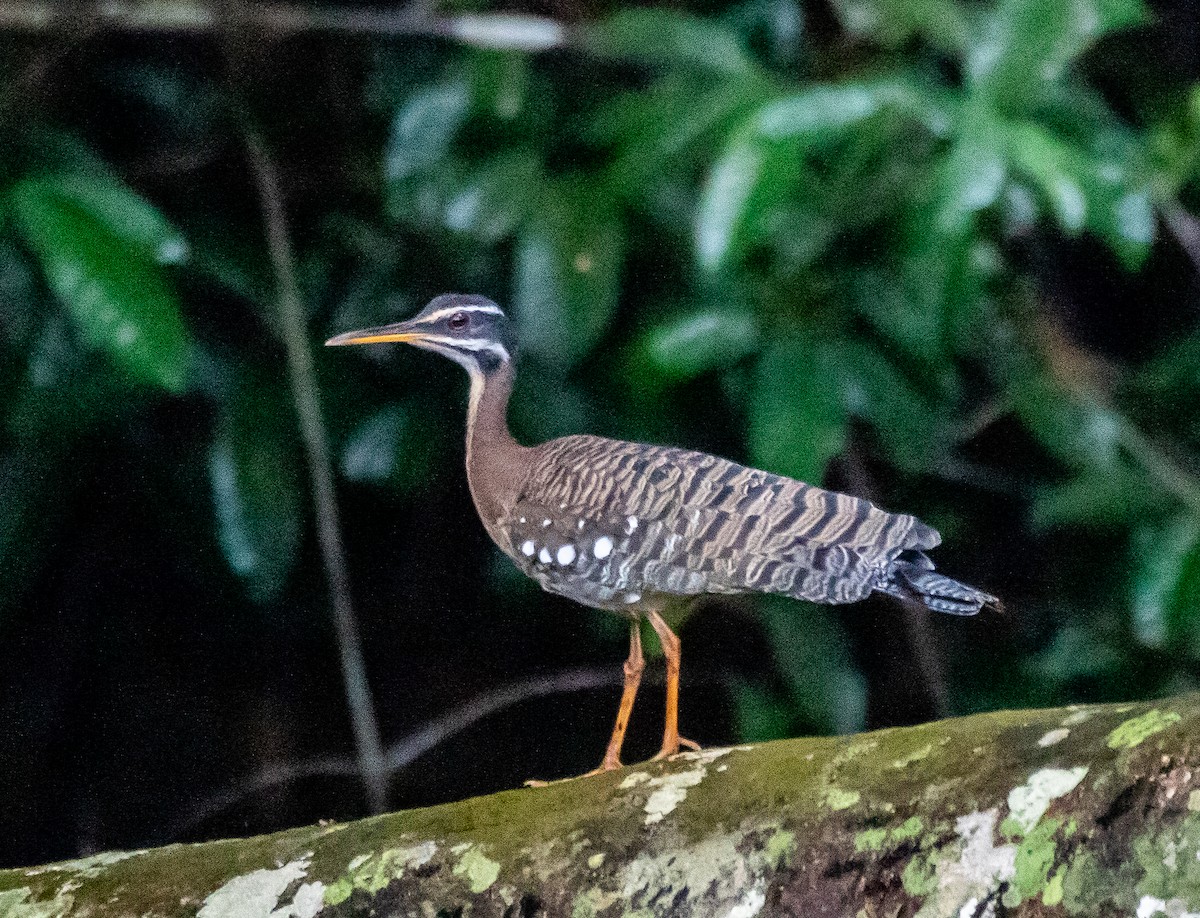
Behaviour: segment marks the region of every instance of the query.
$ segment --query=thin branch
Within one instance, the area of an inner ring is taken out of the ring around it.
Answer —
[[[286,214],[274,167],[261,139],[250,130],[246,130],[246,142],[261,200],[269,252],[277,287],[278,309],[294,404],[305,448],[310,475],[319,544],[326,571],[344,684],[355,739],[359,769],[365,784],[372,813],[383,812],[386,807],[387,783],[386,764],[368,681],[343,547],[333,476],[315,371],[295,271]]]
[[[613,686],[622,682],[617,667],[607,668],[579,668],[519,683],[482,694],[391,745],[387,752],[388,770],[392,773],[405,767],[419,757],[480,720],[496,712],[534,698]]]
[[[61,26],[50,45],[19,73],[9,81],[0,93],[0,119],[7,119],[13,111],[19,107],[33,108],[42,101],[40,90],[42,85],[62,60],[75,52],[95,35],[96,30],[89,20],[70,13],[70,15],[60,15]],[[5,8],[0,4],[0,17]]]
[[[390,745],[386,752],[387,770],[390,778],[433,749],[482,720],[498,712],[535,698],[619,686],[622,680],[620,670],[615,667],[582,667],[562,671],[483,692]],[[314,777],[349,777],[357,774],[357,767],[350,757],[323,756],[294,762],[268,765],[233,788],[204,799],[187,815],[170,826],[165,838],[173,841],[251,796],[279,785]],[[688,679],[689,685],[712,684],[728,685],[729,679],[718,672]],[[647,676],[644,684],[662,684],[665,674],[658,672]]]
[[[38,32],[57,31],[69,19],[86,15],[103,28],[120,31],[169,33],[204,33],[216,31],[223,14],[220,3],[185,0],[152,3],[111,0],[86,4],[10,0],[0,4],[0,28],[13,31]],[[393,11],[341,10],[330,8],[311,8],[279,3],[247,4],[235,12],[240,20],[264,30],[278,34],[325,31],[382,35],[411,33],[416,20],[408,7]]]
[[[104,0],[90,4],[9,0],[0,4],[0,31],[34,33],[58,32],[84,17],[97,28],[113,31],[204,35],[217,32],[230,11],[238,24],[260,36],[279,37],[308,33],[319,33],[388,38],[416,35],[442,36],[475,46],[535,52],[563,46],[569,40],[568,30],[561,24],[545,17],[513,13],[489,13],[434,16],[422,0],[394,10],[366,8],[307,7],[280,3],[246,3],[230,8],[225,3],[178,0],[171,2],[127,2]]]
[[[1128,454],[1138,463],[1149,476],[1157,480],[1161,486],[1191,508],[1193,512],[1200,514],[1200,483],[1185,469],[1181,467],[1127,418],[1120,416],[1119,441]]]
[[[385,756],[389,776],[403,769],[432,749],[492,714],[534,698],[615,686],[621,682],[619,671],[615,667],[571,669],[479,694],[440,717],[426,724],[389,746]],[[200,802],[187,816],[173,824],[167,837],[173,840],[249,797],[278,785],[313,777],[348,777],[356,774],[358,770],[354,761],[348,757],[323,756],[294,762],[268,765],[235,787]]]

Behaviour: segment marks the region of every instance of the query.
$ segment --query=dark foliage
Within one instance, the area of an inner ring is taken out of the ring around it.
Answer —
[[[684,732],[706,744],[863,728],[999,707],[1147,697],[1195,686],[1200,677],[1200,229],[1200,98],[1196,15],[1186,3],[1149,8],[1137,0],[830,0],[747,0],[705,9],[536,7],[548,20],[488,13],[413,23],[389,36],[385,10],[326,12],[365,24],[356,36],[328,29],[273,35],[270,24],[134,33],[71,20],[51,34],[13,34],[2,51],[0,182],[0,736],[0,863],[26,863],[108,847],[253,831],[364,812],[293,388],[249,139],[259,135],[279,176],[338,486],[344,539],[383,739],[409,736],[459,706],[531,678],[570,683],[576,666],[620,667],[622,624],[539,593],[485,540],[461,472],[463,380],[454,366],[398,347],[324,352],[324,337],[409,314],[445,290],[483,292],[511,309],[524,343],[512,427],[525,442],[581,431],[702,448],[920,515],[945,535],[939,568],[1005,598],[1008,615],[934,622],[885,601],[837,611],[766,600],[711,601],[675,613],[685,642]],[[396,770],[389,803],[409,807],[587,769],[602,749],[616,689],[552,692],[545,682]],[[653,749],[659,704],[651,688],[637,710],[633,752]],[[299,774],[250,786],[263,768]]]

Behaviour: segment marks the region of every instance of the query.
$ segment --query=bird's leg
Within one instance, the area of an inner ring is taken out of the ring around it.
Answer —
[[[644,666],[644,661],[639,624],[636,619],[631,623],[629,656],[624,665],[624,688],[613,731],[601,765],[594,773],[614,770],[621,767],[620,754]]]
[[[666,702],[665,725],[661,750],[652,759],[659,760],[677,754],[681,745],[694,749],[700,749],[699,744],[680,737],[678,729],[678,702],[681,650],[681,641],[657,612],[649,611],[647,616],[658,637],[666,660]]]

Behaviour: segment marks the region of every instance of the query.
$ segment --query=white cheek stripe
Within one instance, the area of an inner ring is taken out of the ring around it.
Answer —
[[[475,352],[484,351],[490,351],[506,362],[511,360],[510,354],[504,346],[498,342],[486,338],[460,339],[447,336],[423,335],[422,341],[413,343],[420,344],[427,343],[451,349],[459,348]]]

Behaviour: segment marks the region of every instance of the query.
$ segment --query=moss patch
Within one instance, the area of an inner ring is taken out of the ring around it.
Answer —
[[[67,892],[61,891],[50,901],[30,901],[33,892],[28,886],[0,892],[0,918],[53,918],[70,910],[74,898]]]
[[[1017,848],[1015,863],[1015,873],[1013,881],[1003,898],[1005,906],[1014,907],[1023,901],[1044,894],[1048,886],[1051,872],[1055,866],[1056,854],[1056,834],[1061,825],[1060,820],[1048,819],[1040,822],[1026,835]],[[1061,900],[1061,881],[1058,895]]]
[[[856,790],[849,790],[832,787],[827,789],[823,797],[824,804],[832,810],[837,811],[847,809],[858,803],[861,798],[860,792]]]
[[[394,880],[403,877],[406,871],[430,863],[437,850],[437,845],[431,840],[411,846],[387,849],[377,856],[373,853],[357,856],[348,864],[346,874],[327,886],[324,893],[324,902],[329,905],[337,905],[349,898],[355,889],[374,895]]]
[[[933,750],[933,743],[928,743],[915,750],[892,761],[893,768],[901,769],[926,758]]]
[[[919,816],[913,816],[894,828],[878,828],[866,830],[857,834],[855,838],[855,849],[857,853],[880,851],[894,848],[905,841],[917,837],[921,832],[924,826]]]
[[[1125,721],[1112,731],[1107,738],[1108,747],[1115,750],[1134,748],[1150,736],[1160,732],[1182,719],[1177,712],[1164,712],[1157,709],[1153,709],[1139,716]]]
[[[486,856],[478,846],[472,846],[463,855],[459,862],[453,869],[453,874],[466,877],[471,893],[478,894],[490,888],[499,876],[500,864]]]

